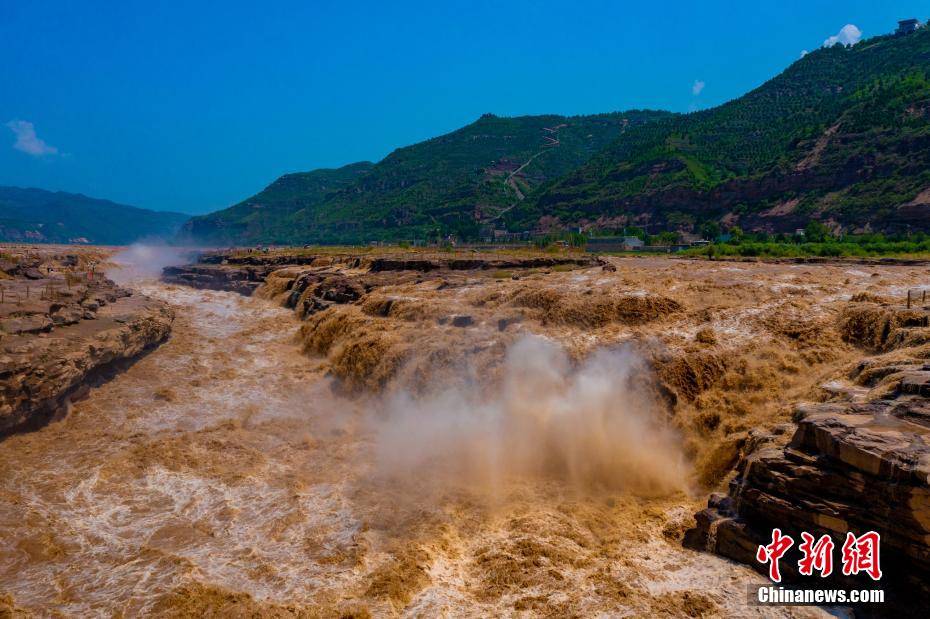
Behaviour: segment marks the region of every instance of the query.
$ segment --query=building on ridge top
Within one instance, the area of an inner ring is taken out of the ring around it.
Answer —
[[[898,23],[898,27],[894,34],[898,35],[905,35],[916,31],[921,26],[921,22],[917,19],[911,18],[910,19],[900,20]]]

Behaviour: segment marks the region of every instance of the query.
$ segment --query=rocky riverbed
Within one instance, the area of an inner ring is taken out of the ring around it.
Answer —
[[[655,258],[597,259],[582,255],[481,255],[374,251],[206,253],[198,263],[168,268],[163,283],[133,284],[133,297],[163,301],[176,314],[171,339],[107,383],[99,383],[58,423],[4,440],[0,458],[0,545],[0,608],[44,614],[319,616],[528,615],[823,616],[821,609],[749,606],[746,587],[767,582],[749,566],[721,558],[723,544],[753,546],[716,525],[716,544],[701,534],[707,494],[735,480],[747,492],[724,517],[751,533],[763,530],[737,509],[753,491],[761,507],[786,505],[782,483],[800,484],[785,515],[814,518],[825,504],[853,527],[877,504],[896,504],[902,527],[889,533],[889,552],[918,561],[920,502],[894,503],[896,487],[841,467],[847,447],[832,448],[817,430],[791,440],[798,426],[862,413],[826,407],[888,407],[889,423],[918,423],[923,407],[921,327],[898,309],[907,291],[925,285],[929,270],[924,265],[709,263]],[[819,504],[805,493],[801,471],[823,476],[827,490],[874,493],[873,504],[827,493]],[[891,476],[909,474],[917,498],[916,466],[887,454]],[[729,501],[721,494],[711,504],[718,511]],[[875,432],[868,422],[855,432]]]
[[[169,335],[173,314],[167,304],[139,295],[114,283],[103,275],[102,262],[107,253],[64,249],[29,249],[7,251],[0,263],[0,295],[0,436],[20,429],[36,427],[54,417],[63,415],[72,401],[85,394],[90,386],[163,341]]]

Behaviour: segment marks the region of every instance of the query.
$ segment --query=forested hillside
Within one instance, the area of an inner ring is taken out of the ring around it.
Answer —
[[[814,220],[843,232],[930,230],[930,30],[924,28],[910,35],[877,37],[848,48],[839,45],[807,54],[781,74],[745,95],[718,107],[689,114],[639,111],[575,117],[547,116],[499,117],[489,114],[449,134],[394,151],[382,161],[284,176],[257,195],[228,209],[192,220],[185,227],[186,239],[205,243],[356,243],[376,240],[433,239],[451,234],[463,239],[477,239],[482,231],[505,228],[512,232],[569,230],[616,231],[631,224],[651,231],[699,231],[705,224],[770,232],[791,232]]]
[[[541,189],[507,216],[511,229],[536,228],[543,217],[557,217],[561,225],[584,224],[609,228],[628,222],[651,225],[653,230],[687,228],[712,220],[745,228],[787,232],[814,218],[848,230],[930,229],[930,61],[930,30],[923,29],[911,35],[878,37],[851,47],[835,46],[810,53],[771,81],[742,97],[714,109],[678,116],[631,129],[578,169]]]
[[[321,170],[284,176],[257,195],[227,209],[193,219],[184,229],[189,238],[206,243],[245,243],[364,242],[369,240],[428,238],[450,234],[469,238],[477,235],[481,224],[491,225],[535,188],[574,169],[633,126],[671,115],[666,112],[632,111],[623,113],[570,117],[552,115],[505,118],[486,114],[473,123],[448,134],[396,150],[378,164],[356,164],[335,170]]]
[[[192,218],[184,226],[181,233],[181,241],[215,245],[244,244],[259,242],[302,242],[301,234],[295,232],[295,219],[303,219],[305,211],[312,211],[330,195],[357,182],[362,176],[370,171],[373,164],[365,161],[334,169],[320,169],[309,172],[288,174],[279,178],[261,192],[231,207],[206,215]]]

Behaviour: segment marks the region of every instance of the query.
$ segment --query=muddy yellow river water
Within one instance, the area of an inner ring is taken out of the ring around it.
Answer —
[[[531,474],[499,477],[492,488],[465,478],[434,478],[429,457],[385,475],[380,470],[383,424],[369,423],[375,402],[338,396],[313,360],[301,354],[293,339],[298,325],[291,313],[264,300],[148,283],[140,290],[174,305],[178,317],[170,340],[76,404],[64,420],[0,442],[0,606],[40,616],[200,616],[204,614],[414,616],[565,615],[773,616],[785,612],[747,606],[747,584],[763,581],[753,571],[715,557],[682,549],[677,539],[703,498],[678,491],[658,498],[579,487],[568,480]]]

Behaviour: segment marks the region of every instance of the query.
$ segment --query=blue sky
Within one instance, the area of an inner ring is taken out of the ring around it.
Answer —
[[[608,2],[581,1],[353,2],[122,2],[0,0],[0,184],[73,191],[153,209],[205,212],[230,205],[258,191],[282,173],[380,159],[395,148],[453,130],[488,112],[503,115],[552,113],[579,114],[647,107],[686,111],[719,104],[757,86],[852,23],[867,37],[891,31],[900,17],[930,18],[930,1],[837,0]]]

